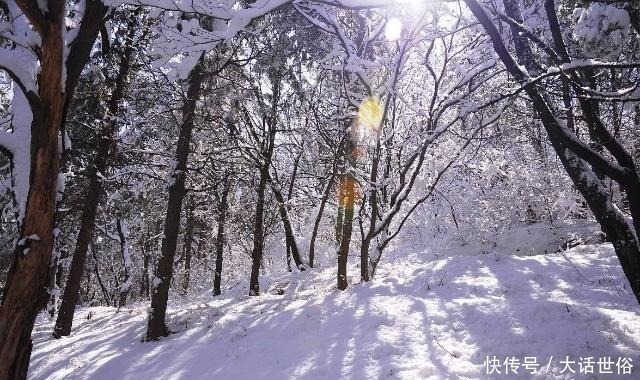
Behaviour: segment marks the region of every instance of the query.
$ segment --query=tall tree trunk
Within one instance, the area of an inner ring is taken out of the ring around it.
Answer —
[[[370,185],[369,197],[368,197],[371,214],[369,228],[362,241],[360,256],[360,261],[361,281],[366,282],[370,281],[369,264],[369,250],[372,239],[375,237],[376,224],[378,216],[378,191],[377,187],[378,179],[377,179],[381,148],[380,139],[380,130],[377,130],[376,135],[376,143],[373,161],[369,179]]]
[[[90,249],[92,254],[94,265],[94,273],[96,274],[96,278],[101,289],[106,302],[107,306],[111,306],[111,297],[108,291],[101,278],[99,271],[98,259],[98,255],[94,244],[92,244]]]
[[[312,269],[314,267],[315,253],[315,244],[317,237],[320,224],[324,211],[327,202],[332,189],[335,177],[335,173],[332,172],[326,187],[323,194],[315,220],[314,225],[311,236],[309,246],[309,265]],[[335,168],[332,170],[335,171]]]
[[[195,206],[193,202],[193,197],[189,197],[187,209],[186,222],[185,234],[184,243],[184,259],[185,257],[184,267],[185,275],[183,284],[183,288],[186,294],[188,290],[190,282],[191,259],[192,251],[193,238],[194,222],[194,215],[193,215]]]
[[[48,298],[46,288],[50,271],[49,265],[51,258],[54,238],[53,234],[56,190],[58,180],[59,158],[58,142],[65,100],[65,90],[62,86],[63,80],[63,35],[65,8],[63,1],[49,1],[47,14],[32,9],[22,1],[18,3],[32,23],[37,19],[37,29],[41,37],[41,63],[38,94],[31,92],[24,94],[29,101],[32,113],[30,182],[24,217],[20,230],[20,239],[22,244],[18,244],[14,250],[14,260],[9,271],[0,313],[0,380],[26,379],[32,346],[31,335],[36,316],[46,305]]]
[[[341,174],[337,191],[338,204],[337,205],[337,214],[336,219],[335,234],[336,243],[339,247],[342,241],[343,225],[345,211],[345,207],[344,200],[346,196],[345,193],[345,176]]]
[[[89,183],[86,191],[81,218],[81,223],[63,296],[61,305],[53,332],[53,336],[57,338],[70,335],[72,326],[74,312],[79,299],[80,285],[84,270],[88,248],[93,236],[98,205],[103,191],[102,178],[105,173],[110,152],[113,148],[113,140],[116,127],[116,117],[119,113],[120,103],[124,95],[126,80],[130,70],[133,51],[132,41],[135,29],[135,21],[131,21],[126,43],[120,62],[118,73],[115,79],[115,86],[108,103],[108,112],[107,121],[102,130],[93,165],[88,168]]]
[[[31,154],[30,181],[25,213],[20,230],[20,237],[37,236],[39,240],[28,239],[27,246],[17,246],[14,252],[14,261],[8,275],[0,311],[0,380],[26,378],[31,350],[31,332],[37,313],[46,304],[48,296],[45,290],[53,245],[53,234],[55,203],[59,164],[58,140],[64,118],[66,102],[71,99],[79,76],[88,59],[92,47],[107,10],[101,1],[91,0],[87,2],[78,34],[69,50],[66,68],[63,59],[65,2],[61,0],[49,0],[46,4],[47,12],[43,12],[31,2],[15,1],[40,36],[40,70],[38,76],[38,94],[31,92],[26,94],[32,114],[30,150]],[[63,69],[67,80],[63,82]],[[14,282],[13,277],[20,280]]]
[[[263,125],[264,137],[260,154],[260,177],[257,192],[252,255],[252,265],[250,279],[250,286],[249,295],[256,296],[260,294],[259,281],[260,269],[264,267],[263,259],[264,239],[265,234],[264,227],[264,208],[266,187],[270,179],[270,170],[275,144],[275,139],[277,131],[277,119],[278,102],[280,98],[281,79],[282,75],[278,73],[275,67],[271,79],[273,86],[273,93],[271,103],[270,116],[263,118]]]
[[[341,194],[344,194],[344,198],[342,201],[344,205],[344,217],[342,225],[342,231],[340,244],[338,254],[337,285],[338,289],[344,290],[348,287],[347,274],[347,264],[350,245],[353,226],[353,221],[355,202],[355,189],[356,183],[355,179],[351,173],[346,173],[341,183],[344,188],[340,190]]]
[[[288,202],[292,199],[294,187],[300,160],[302,156],[303,149],[301,149],[296,157],[294,161],[293,169],[289,184],[287,196],[287,202]],[[292,250],[297,249],[297,245],[294,249],[291,244],[291,240],[287,234],[285,242],[286,248],[287,269],[290,273],[292,271],[291,264]],[[289,207],[287,203],[285,212],[289,210]],[[281,211],[281,216],[283,215]]]
[[[172,176],[173,182],[169,188],[169,197],[164,227],[164,236],[162,240],[161,254],[155,278],[146,337],[147,341],[152,341],[169,334],[165,320],[169,289],[173,272],[174,260],[180,225],[180,217],[183,199],[185,195],[185,181],[189,148],[194,122],[194,115],[196,104],[200,94],[203,76],[204,56],[201,56],[199,61],[189,74],[187,95],[182,110],[182,119],[176,153],[176,166]]]
[[[140,297],[148,297],[149,293],[149,272],[148,274],[149,269],[150,253],[149,246],[147,241],[143,242],[142,254],[143,258],[142,269],[142,275],[140,291]]]
[[[297,268],[302,271],[306,269],[302,260],[293,229],[289,216],[286,203],[282,193],[273,182],[271,182],[273,193],[279,205],[279,213],[284,226],[286,242],[292,257]]]
[[[252,256],[252,264],[250,280],[250,289],[249,294],[255,296],[259,295],[260,290],[259,285],[259,277],[264,245],[264,214],[265,192],[269,176],[269,164],[264,164],[260,172],[260,179],[256,193],[256,205],[254,223],[254,230]]]
[[[220,196],[218,207],[218,222],[216,240],[216,253],[214,277],[214,285],[213,294],[216,296],[221,294],[221,280],[222,274],[223,256],[225,237],[225,226],[228,207],[228,197],[231,187],[231,179],[227,176],[224,181],[224,186],[221,197]]]
[[[84,201],[80,228],[74,252],[61,303],[53,333],[54,337],[58,338],[70,335],[74,312],[80,296],[80,286],[84,270],[87,250],[92,238],[95,222],[97,207],[102,188],[101,182],[97,174],[98,170],[103,171],[104,166],[99,169],[96,167],[102,162],[106,162],[106,160],[97,160],[96,165],[89,169],[90,181]],[[101,140],[101,145],[105,145],[109,146],[108,140]]]
[[[123,260],[124,274],[123,284],[120,286],[119,293],[119,302],[118,306],[122,307],[126,306],[126,300],[130,291],[131,285],[131,260],[127,245],[128,228],[123,228],[122,224],[120,219],[117,219],[116,222],[122,259]]]

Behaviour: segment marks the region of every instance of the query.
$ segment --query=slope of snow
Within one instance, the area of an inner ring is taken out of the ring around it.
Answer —
[[[52,322],[42,315],[36,326],[30,373],[31,379],[360,379],[398,378],[403,379],[488,378],[635,378],[640,371],[635,367],[630,375],[611,375],[587,375],[560,373],[560,361],[568,356],[577,363],[582,357],[632,358],[634,366],[640,365],[640,308],[631,293],[610,245],[584,245],[559,253],[530,256],[510,256],[498,253],[446,256],[429,254],[391,255],[382,265],[376,279],[369,284],[355,284],[342,293],[334,288],[335,268],[327,268],[263,279],[262,286],[269,291],[259,297],[244,296],[247,286],[240,284],[219,298],[202,297],[202,302],[183,304],[176,300],[170,310],[170,328],[176,333],[158,343],[141,343],[147,322],[145,305],[119,310],[104,307],[84,308],[77,312],[72,337],[56,340],[51,338]],[[520,367],[518,375],[487,376],[485,363],[487,356],[524,358],[535,356],[543,369],[533,376]],[[351,274],[357,275],[357,268],[351,267]],[[545,369],[552,358],[548,374]]]

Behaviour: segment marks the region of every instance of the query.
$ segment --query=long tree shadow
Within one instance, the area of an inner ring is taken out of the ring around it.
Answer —
[[[291,276],[273,286],[286,287],[284,295],[245,296],[223,299],[172,313],[172,328],[178,332],[166,339],[153,343],[140,343],[146,321],[138,312],[130,322],[131,314],[103,314],[80,324],[73,337],[53,342],[36,335],[36,349],[32,360],[33,378],[87,378],[98,379],[169,378],[190,379],[227,378],[240,379],[433,378],[496,378],[485,371],[485,357],[536,357],[541,367],[553,356],[551,372],[533,376],[520,369],[519,374],[509,374],[508,378],[540,378],[558,376],[558,361],[568,356],[577,361],[581,357],[637,357],[640,352],[640,336],[630,329],[637,325],[638,309],[627,291],[618,282],[622,277],[610,254],[594,257],[590,265],[574,256],[554,255],[528,258],[480,255],[453,259],[440,259],[432,265],[421,263],[394,266],[397,273],[380,276],[371,283],[354,285],[344,292],[337,291],[329,283],[309,284],[310,279]]]
[[[559,362],[568,356],[576,362],[574,369],[578,372],[578,362],[581,357],[630,357],[637,358],[640,353],[640,337],[630,338],[630,332],[621,330],[609,311],[625,309],[633,301],[629,294],[617,294],[603,287],[598,280],[598,268],[604,266],[610,271],[620,271],[611,262],[610,257],[606,260],[597,260],[592,264],[574,272],[575,265],[558,256],[542,257],[541,261],[533,258],[503,257],[497,261],[491,254],[469,259],[469,268],[461,269],[458,261],[449,263],[441,269],[449,273],[451,283],[434,288],[432,302],[438,304],[431,309],[443,311],[452,324],[450,329],[443,331],[454,348],[456,340],[469,336],[472,342],[459,342],[473,347],[467,360],[477,365],[480,372],[473,377],[491,378],[483,366],[487,357],[495,356],[503,361],[509,357],[516,357],[522,362],[525,357],[536,357],[543,371],[534,376],[521,367],[518,374],[510,373],[509,378],[557,377],[562,367]],[[636,310],[627,312],[638,322],[638,307],[632,303]],[[545,367],[552,358],[548,374]],[[471,287],[473,279],[482,279]],[[467,294],[469,289],[473,289],[474,295]],[[425,326],[433,324],[425,320]],[[616,334],[613,341],[610,334]],[[594,310],[593,304],[600,306]],[[424,316],[427,310],[421,309]]]

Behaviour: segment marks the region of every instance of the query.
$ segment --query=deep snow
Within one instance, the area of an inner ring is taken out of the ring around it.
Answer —
[[[609,245],[579,245],[563,253],[515,256],[498,253],[442,256],[431,253],[392,255],[383,263],[375,280],[367,284],[355,284],[342,293],[334,288],[335,268],[331,267],[261,279],[261,283],[268,291],[260,297],[245,297],[246,287],[243,282],[219,298],[203,297],[200,303],[182,304],[176,300],[170,310],[170,326],[176,333],[157,343],[141,343],[147,322],[145,305],[120,310],[104,307],[84,308],[77,312],[72,337],[56,340],[51,337],[52,323],[42,314],[36,325],[30,379],[364,379],[393,378],[409,379],[486,378],[504,379],[525,378],[604,378],[640,379],[640,309],[630,291],[613,250]],[[597,364],[593,375],[579,374],[580,357],[611,357],[614,362],[620,357],[632,358],[634,367],[631,375],[614,375],[599,375]],[[534,376],[520,366],[518,375],[486,375],[486,356],[519,358],[536,357],[541,369]],[[559,374],[566,356],[575,361],[574,373]],[[545,369],[551,358],[549,374]]]

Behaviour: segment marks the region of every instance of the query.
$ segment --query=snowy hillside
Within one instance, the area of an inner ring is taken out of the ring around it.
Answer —
[[[269,292],[259,297],[247,297],[245,284],[238,285],[218,298],[204,297],[202,302],[189,304],[171,303],[169,324],[175,334],[156,343],[142,343],[146,325],[146,305],[119,310],[105,307],[85,308],[76,313],[73,336],[58,340],[51,338],[52,322],[42,314],[34,331],[34,350],[30,367],[30,379],[369,379],[388,378],[411,379],[482,378],[637,378],[638,368],[632,368],[632,375],[618,375],[618,358],[631,358],[633,367],[640,363],[640,311],[613,251],[609,245],[583,245],[564,252],[530,256],[509,256],[500,253],[448,256],[429,254],[398,255],[383,265],[377,277],[369,284],[357,284],[342,292],[335,289],[335,271],[333,267],[263,279]],[[504,359],[516,358],[521,363],[534,357],[539,367],[535,374],[520,365],[516,373],[505,374]],[[612,359],[611,375],[598,374],[597,360],[608,357]],[[487,374],[486,356],[500,358],[499,373]],[[593,357],[594,374],[580,374],[580,362]],[[575,374],[564,368],[567,355]]]

